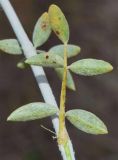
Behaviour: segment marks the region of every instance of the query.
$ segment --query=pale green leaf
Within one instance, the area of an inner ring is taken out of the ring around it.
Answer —
[[[66,84],[68,88],[74,91],[76,90],[74,81],[72,76],[70,72],[71,71],[67,71],[67,84]],[[57,74],[61,81],[63,80],[63,75],[64,69],[62,68],[56,68],[55,70]]]
[[[11,114],[8,118],[7,120],[10,121],[28,121],[38,119],[44,118],[50,116],[51,116],[58,112],[58,108],[52,105],[46,104],[47,103],[37,102],[33,102],[35,103],[30,103],[23,106],[17,109],[13,112]]]
[[[49,8],[49,10],[48,14],[49,12],[49,17],[50,23],[52,27],[53,30],[58,37],[63,43],[67,43],[69,39],[69,28],[68,23],[63,13],[59,7],[53,4],[53,6],[52,4]]]
[[[68,44],[67,47],[67,57],[70,58],[75,56],[79,54],[81,50],[79,46],[74,45],[70,44]],[[52,47],[49,51],[49,52],[62,56],[60,57],[64,57],[64,45],[59,45]]]
[[[0,50],[1,50],[9,54],[15,55],[19,55],[22,54],[22,50],[17,40],[15,39],[6,39],[4,40],[0,40]]]
[[[42,15],[38,20],[35,26],[33,34],[33,41],[34,45],[36,48],[44,44],[48,39],[51,33],[51,27],[49,21],[49,17],[47,12],[46,12],[43,14]]]
[[[74,110],[67,111],[66,114],[67,119],[76,127],[81,130],[87,133],[98,135],[99,134],[106,134],[108,133],[107,128],[105,125],[97,116],[90,112],[84,110],[78,109],[72,109]]]
[[[57,55],[52,54],[50,53],[51,54],[45,53],[41,53],[37,55],[32,57],[28,58],[25,62],[31,65],[36,65],[46,67],[53,67],[55,68],[58,67],[56,68],[63,67],[63,62],[64,64],[63,59],[63,58]]]
[[[112,71],[113,68],[111,64],[102,60],[100,60],[88,58],[89,59],[83,59],[75,62],[71,64],[68,68],[73,72],[77,74],[83,75],[86,76],[90,76],[97,75],[105,73]]]
[[[22,69],[27,69],[25,68],[29,67],[29,65],[25,63],[25,58],[23,59],[17,63],[17,68]]]

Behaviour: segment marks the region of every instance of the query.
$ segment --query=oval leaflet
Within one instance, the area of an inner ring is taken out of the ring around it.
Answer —
[[[107,128],[105,125],[97,116],[90,112],[80,109],[74,109],[66,112],[66,117],[74,126],[83,131],[87,133],[98,135],[96,134],[106,134],[108,133]]]
[[[4,40],[0,40],[0,50],[1,50],[9,54],[15,55],[19,55],[22,54],[22,50],[17,40],[15,39],[6,39]]]
[[[66,84],[68,88],[74,91],[76,90],[74,81],[72,76],[69,70],[67,72],[67,84]],[[55,70],[57,74],[61,81],[63,80],[63,70],[65,69],[61,68],[56,68]]]
[[[7,120],[10,121],[30,121],[32,120],[44,118],[49,116],[53,115],[58,112],[58,108],[52,105],[40,102],[33,102],[35,103],[30,103],[23,106],[17,109],[13,112],[11,114],[8,118]]]
[[[100,60],[88,58],[89,59],[85,59],[79,60],[71,64],[68,68],[73,72],[77,74],[83,75],[86,76],[92,76],[101,74],[105,73],[110,72],[113,68],[111,64],[102,60]]]
[[[79,46],[74,45],[70,44],[67,44],[67,57],[70,58],[75,56],[79,54],[81,50]],[[57,45],[53,47],[48,51],[55,54],[56,54],[64,58],[64,45],[63,44],[61,45]]]
[[[51,33],[51,27],[49,21],[49,17],[47,12],[43,13],[42,15],[38,20],[35,26],[33,33],[33,41],[35,48],[39,47],[45,43],[48,39]]]
[[[63,58],[57,55],[56,55],[49,53],[50,54],[46,53],[42,53],[38,54],[32,57],[29,58],[24,62],[30,64],[30,65],[34,65],[46,67],[51,67],[56,68],[63,67]]]
[[[53,6],[52,4],[49,8],[48,14],[49,12],[49,18],[52,29],[58,37],[63,43],[67,43],[69,39],[69,28],[68,23],[63,13],[59,7],[53,4]]]

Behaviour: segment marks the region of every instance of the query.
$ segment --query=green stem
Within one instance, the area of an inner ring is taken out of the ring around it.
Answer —
[[[70,146],[71,142],[67,132],[66,130],[65,121],[65,109],[66,95],[66,91],[67,75],[67,43],[65,43],[64,46],[64,65],[63,78],[61,91],[60,100],[60,104],[59,119],[59,126],[58,139],[58,143],[60,147],[63,146],[64,148],[65,153],[66,157],[67,160],[71,160],[75,159],[74,157],[74,153],[70,148]],[[73,152],[73,156],[72,153],[72,151]]]
[[[64,46],[64,67],[63,78],[61,91],[60,100],[60,104],[59,119],[59,129],[58,138],[58,142],[59,146],[61,144],[65,145],[67,143],[68,139],[68,135],[66,131],[65,122],[65,109],[66,95],[66,91],[67,75],[67,43],[65,43]]]
[[[68,141],[64,146],[65,152],[67,159],[67,160],[71,160],[76,159],[72,157],[71,151],[69,146],[70,140],[68,140]],[[74,152],[73,155],[74,157]]]
[[[69,147],[71,143],[66,130],[65,121],[65,109],[66,95],[66,91],[67,75],[67,43],[65,43],[64,46],[64,67],[63,78],[61,90],[60,100],[60,104],[59,119],[59,129],[58,138],[58,142],[59,146],[63,146],[65,151],[66,159],[68,160],[72,160],[74,159],[74,155],[73,154],[73,158],[71,152],[73,152],[69,149],[71,148]]]

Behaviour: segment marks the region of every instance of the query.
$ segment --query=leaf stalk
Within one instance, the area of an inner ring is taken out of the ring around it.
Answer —
[[[68,136],[66,131],[65,120],[65,111],[66,95],[66,91],[67,75],[67,43],[65,43],[64,46],[64,67],[63,78],[61,90],[60,100],[60,104],[59,119],[59,128],[58,139],[58,143],[61,144],[66,144],[68,140]]]

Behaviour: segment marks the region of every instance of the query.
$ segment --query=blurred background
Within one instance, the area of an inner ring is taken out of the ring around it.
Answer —
[[[45,11],[47,11],[50,4],[54,3],[60,6],[67,18],[69,23],[71,32],[70,43],[75,44],[80,46],[82,50],[80,55],[73,59],[71,61],[83,58],[96,58],[105,60],[109,62],[114,66],[114,70],[111,73],[94,77],[73,76],[76,83],[76,91],[74,92],[67,90],[67,109],[80,108],[93,112],[103,120],[108,127],[109,133],[108,135],[100,136],[89,135],[74,128],[71,124],[67,122],[67,128],[73,143],[77,159],[80,160],[118,160],[118,82],[118,9],[118,0],[76,0],[67,0],[61,1],[55,0],[11,0],[12,3],[28,35],[31,39],[34,26],[40,15]],[[44,160],[48,159],[55,160],[62,160],[58,150],[56,141],[52,137],[53,135],[40,127],[41,124],[50,129],[53,130],[50,118],[24,123],[16,123],[6,122],[8,115],[15,109],[26,103],[37,101],[43,101],[43,99],[30,69],[21,70],[16,67],[17,62],[24,56],[14,56],[3,54],[0,50],[0,160]],[[0,10],[0,39],[13,38],[15,37],[10,25],[1,8]],[[59,103],[59,99],[61,83],[52,69],[45,69],[48,79],[58,103]],[[49,40],[41,49],[47,50],[52,46],[56,44],[61,44],[53,33]]]

